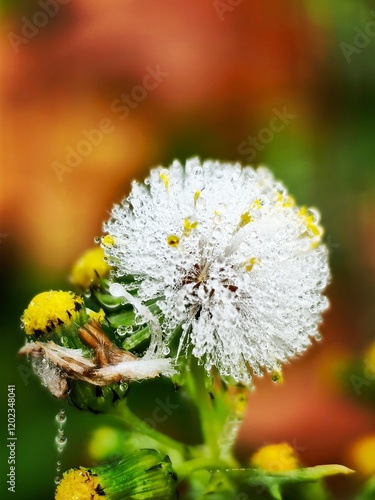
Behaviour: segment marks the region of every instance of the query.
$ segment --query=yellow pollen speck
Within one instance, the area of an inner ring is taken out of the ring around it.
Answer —
[[[184,221],[183,235],[185,236],[189,236],[192,230],[198,226],[198,222],[197,221],[193,222],[189,222],[191,221],[187,218],[185,218]]]
[[[100,484],[100,480],[98,476],[92,474],[90,470],[83,467],[78,468],[80,469],[71,469],[65,472],[61,481],[56,490],[55,500],[101,500],[106,498],[103,488]]]
[[[281,369],[274,369],[271,374],[272,380],[272,381],[276,383],[280,383],[284,382],[284,378]]]
[[[288,443],[281,443],[279,444],[268,445],[261,448],[253,454],[250,460],[251,465],[269,472],[280,472],[293,470],[299,467],[298,459],[293,448]]]
[[[194,193],[194,205],[196,205],[196,203],[199,198],[201,194],[201,192],[202,191],[198,190]]]
[[[292,196],[290,194],[284,204],[284,207],[289,207],[291,208],[295,206],[296,204],[295,198]]]
[[[162,180],[164,184],[166,189],[168,190],[169,188],[169,172],[165,170],[164,171],[160,171],[159,175],[161,180]]]
[[[82,255],[73,266],[70,278],[70,281],[74,284],[83,288],[88,288],[93,283],[97,283],[99,279],[107,277],[111,268],[104,260],[104,250],[100,247],[96,247],[89,250]]]
[[[50,291],[39,294],[33,298],[28,307],[24,312],[22,319],[26,334],[30,335],[35,334],[43,334],[52,332],[54,328],[62,324],[69,324],[73,319],[75,313],[82,309],[83,299],[79,296],[71,292],[55,291]]]
[[[262,208],[262,204],[260,199],[257,199],[252,203],[251,208],[254,209],[260,209]]]
[[[259,264],[260,263],[260,259],[254,257],[252,258],[251,258],[244,264],[245,268],[246,271],[249,272],[252,270],[255,264]]]
[[[107,247],[112,247],[115,243],[115,238],[109,235],[107,235],[103,237],[102,240],[101,239],[103,245]]]
[[[173,247],[177,247],[180,241],[180,238],[176,235],[172,234],[167,237],[167,242],[169,246]]]
[[[299,216],[303,218],[306,224],[307,228],[308,235],[312,238],[317,239],[312,245],[313,248],[316,248],[319,244],[323,236],[323,228],[315,222],[314,214],[310,213],[306,206],[302,206],[299,211]]]
[[[238,225],[238,229],[242,228],[243,227],[253,221],[253,219],[249,212],[250,211],[247,211],[242,214],[241,213],[240,221]]]
[[[282,207],[285,208],[293,208],[296,204],[295,198],[293,196],[289,195],[286,197],[282,194],[284,193],[279,192],[277,195],[277,202],[282,204]]]

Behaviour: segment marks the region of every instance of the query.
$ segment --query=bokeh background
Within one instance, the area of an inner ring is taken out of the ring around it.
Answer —
[[[287,441],[296,447],[303,464],[340,463],[355,467],[350,449],[357,439],[375,432],[375,412],[351,383],[350,374],[342,375],[354,359],[361,360],[375,336],[375,168],[374,164],[375,96],[375,2],[360,0],[253,0],[162,0],[158,1],[96,0],[1,1],[1,72],[2,160],[0,165],[1,347],[0,426],[1,498],[53,498],[56,459],[62,460],[62,468],[91,463],[86,446],[94,429],[108,421],[108,417],[87,415],[69,407],[66,428],[69,443],[60,457],[53,442],[58,430],[54,417],[62,404],[52,398],[16,354],[24,341],[18,320],[33,295],[47,289],[69,289],[67,278],[72,262],[94,242],[111,207],[128,192],[131,178],[143,179],[150,166],[170,164],[174,158],[184,160],[192,155],[269,166],[302,204],[317,206],[322,212],[331,259],[333,279],[328,291],[331,307],[322,326],[323,338],[301,359],[285,369],[285,384],[276,386],[268,379],[260,380],[250,402],[244,426],[238,441],[238,455],[244,457],[264,443]],[[6,492],[6,385],[16,384],[17,406],[17,494]],[[362,475],[333,482],[336,499],[352,498]],[[276,115],[284,115],[284,123],[273,130]],[[375,382],[362,374],[366,389]],[[91,146],[81,144],[90,135]]]

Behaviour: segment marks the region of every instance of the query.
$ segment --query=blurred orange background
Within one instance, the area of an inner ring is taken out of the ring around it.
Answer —
[[[347,449],[356,438],[375,431],[375,414],[360,399],[347,397],[338,380],[339,367],[349,359],[360,356],[375,336],[374,323],[375,254],[374,203],[375,178],[373,137],[374,113],[375,45],[369,23],[374,19],[369,2],[362,1],[224,1],[172,0],[150,1],[44,0],[36,1],[3,2],[0,48],[3,62],[1,72],[2,150],[0,197],[3,341],[1,397],[5,398],[6,384],[17,383],[19,427],[19,496],[32,489],[32,497],[48,498],[53,488],[54,434],[53,417],[60,404],[52,400],[35,378],[23,377],[15,354],[24,341],[18,320],[31,297],[43,289],[66,288],[70,264],[92,243],[113,204],[127,194],[132,178],[142,179],[152,165],[168,165],[176,158],[184,160],[192,155],[269,166],[297,198],[299,204],[315,205],[322,211],[331,257],[333,280],[328,292],[332,304],[322,328],[323,340],[285,370],[285,383],[277,387],[268,380],[258,381],[238,443],[238,454],[245,457],[255,446],[285,440],[295,445],[304,464],[341,463],[350,466]],[[71,436],[79,443],[66,450],[64,468],[82,463],[87,432],[99,424],[97,419],[71,411]],[[276,112],[286,117],[284,127],[267,135]],[[42,463],[47,469],[45,485],[33,478]],[[349,479],[336,487],[343,496]],[[356,41],[356,27],[366,35]]]

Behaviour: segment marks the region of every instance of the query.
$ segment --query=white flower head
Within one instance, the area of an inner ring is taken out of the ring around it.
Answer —
[[[214,161],[201,162],[197,157],[187,161],[184,168],[177,160],[168,168],[154,168],[143,184],[134,181],[129,197],[113,208],[111,219],[103,226],[107,234],[102,241],[109,263],[115,266],[117,278],[128,275],[135,277],[138,303],[157,298],[164,319],[161,325],[163,341],[167,344],[177,326],[182,325],[179,353],[190,344],[194,356],[210,370],[214,365],[222,376],[229,376],[239,382],[250,383],[252,373],[260,376],[264,370],[274,372],[281,362],[285,362],[304,351],[313,337],[320,338],[317,327],[321,319],[321,314],[328,306],[328,300],[322,293],[329,279],[328,251],[321,241],[323,233],[317,210],[298,207],[280,182],[275,181],[270,171]],[[123,285],[129,291],[134,285]]]

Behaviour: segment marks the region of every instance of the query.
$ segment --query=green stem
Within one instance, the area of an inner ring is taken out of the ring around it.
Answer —
[[[212,472],[223,471],[228,471],[228,464],[222,461],[217,459],[205,458],[198,458],[187,461],[176,470],[179,480],[181,480],[187,477],[191,474],[197,471],[204,470]]]
[[[217,411],[216,402],[211,396],[206,387],[206,380],[205,382],[206,373],[204,367],[198,365],[195,360],[192,360],[191,365],[191,370],[188,379],[187,390],[189,391],[191,399],[196,403],[199,414],[204,442],[210,449],[210,453],[213,458],[218,458],[220,454],[219,436],[222,431],[222,424],[220,416]]]
[[[186,459],[197,454],[197,451],[192,447],[176,440],[158,431],[149,425],[137,416],[124,404],[118,403],[112,411],[112,414],[120,419],[125,424],[127,428],[131,430],[147,436],[165,446],[166,448],[173,449],[179,452],[184,459]]]

